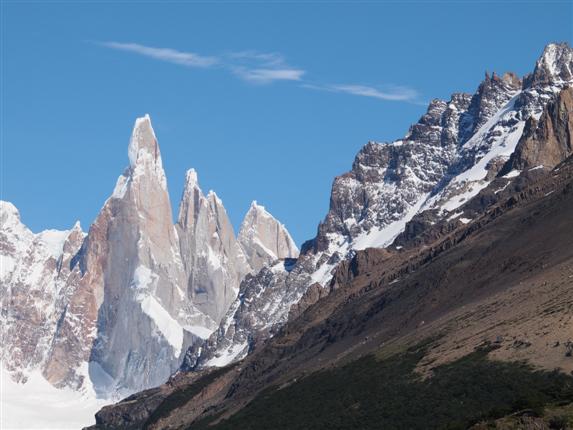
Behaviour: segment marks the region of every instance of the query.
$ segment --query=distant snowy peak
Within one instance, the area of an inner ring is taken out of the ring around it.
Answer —
[[[18,210],[11,202],[0,200],[0,220],[2,228],[9,224],[16,222],[20,222],[20,214]]]
[[[40,372],[47,381],[57,387],[93,393],[105,398],[124,395],[162,383],[179,367],[181,352],[209,337],[237,298],[241,281],[256,268],[250,265],[238,241],[222,201],[215,192],[202,193],[195,170],[191,169],[186,173],[184,190],[179,207],[178,222],[174,226],[170,200],[159,147],[149,115],[135,121],[128,148],[129,163],[86,235],[78,222],[68,231],[47,230],[34,235],[22,222],[17,208],[9,202],[0,202],[0,333],[7,341],[0,351],[3,364],[16,381],[24,383],[28,371]],[[258,206],[253,219],[253,231],[272,252],[272,259],[296,256],[298,251],[285,228]]]
[[[63,372],[54,372],[52,364],[56,358],[57,331],[62,329],[64,318],[71,313],[66,303],[75,299],[74,284],[69,278],[71,267],[70,261],[77,253],[84,240],[85,235],[77,222],[72,229],[66,231],[46,230],[36,234],[31,231],[21,222],[19,213],[15,206],[8,202],[0,202],[0,294],[2,306],[0,325],[0,335],[5,341],[0,352],[4,368],[10,372],[17,380],[25,380],[25,369],[38,368],[53,384],[67,384],[77,387],[83,383],[74,377],[68,377],[75,371]]]
[[[19,210],[11,203],[6,201],[0,201],[0,237],[2,238],[0,250],[2,258],[2,274],[6,273],[8,265],[7,260],[16,254],[24,251],[34,239],[34,234],[21,222]]]
[[[534,71],[531,75],[527,76],[525,80],[525,86],[530,87],[538,85],[558,84],[573,81],[573,51],[569,45],[565,43],[551,43],[546,46],[541,56],[536,63]]]
[[[253,201],[241,225],[238,237],[239,243],[245,254],[247,261],[254,272],[258,272],[263,267],[269,265],[278,259],[293,258],[298,258],[299,250],[284,225],[277,221],[264,207]]]
[[[0,279],[4,279],[25,257],[30,258],[30,262],[36,266],[42,265],[49,259],[56,261],[61,258],[64,253],[69,252],[69,242],[72,235],[81,239],[85,236],[78,221],[70,230],[57,230],[53,229],[45,230],[39,233],[34,233],[21,221],[19,211],[12,203],[5,201],[0,201],[0,235],[2,242],[0,249],[0,257],[2,265],[2,273]]]

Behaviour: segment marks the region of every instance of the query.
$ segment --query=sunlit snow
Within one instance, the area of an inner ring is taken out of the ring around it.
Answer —
[[[95,398],[95,393],[83,393],[69,389],[57,389],[52,385],[38,372],[31,373],[27,382],[23,384],[13,381],[8,372],[2,368],[0,405],[1,409],[0,418],[0,429],[40,429],[47,430],[78,429],[95,423],[94,415],[102,407],[111,402]]]

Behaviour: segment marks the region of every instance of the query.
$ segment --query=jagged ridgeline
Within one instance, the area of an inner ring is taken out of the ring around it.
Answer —
[[[570,92],[561,91],[573,83],[573,50],[566,44],[549,44],[536,63],[533,72],[521,79],[512,73],[486,75],[474,94],[454,93],[449,100],[433,100],[424,115],[410,129],[404,138],[388,143],[369,142],[358,153],[350,171],[334,179],[330,200],[330,208],[325,218],[319,225],[316,237],[303,245],[300,258],[285,272],[281,265],[266,268],[242,282],[239,297],[231,307],[217,331],[202,345],[195,344],[188,352],[182,368],[186,370],[197,370],[242,358],[258,344],[274,334],[289,319],[298,314],[308,305],[330,293],[333,272],[340,263],[352,257],[356,251],[371,247],[396,249],[404,246],[404,236],[418,234],[425,227],[447,220],[468,223],[474,217],[467,203],[488,187],[498,184],[501,189],[522,172],[532,168],[548,171],[572,153],[566,116]],[[549,140],[543,136],[556,135]]]
[[[262,207],[254,202],[244,220],[237,239],[221,200],[212,190],[205,196],[199,187],[196,172],[192,169],[187,172],[177,223],[173,226],[170,200],[159,147],[148,115],[136,120],[128,150],[130,164],[119,178],[113,192],[87,233],[83,233],[78,223],[69,231],[50,231],[34,234],[21,222],[17,209],[9,202],[2,202],[2,255],[3,339],[7,340],[2,349],[3,361],[13,378],[25,383],[31,371],[38,371],[53,385],[95,394],[104,398],[114,398],[163,383],[181,364],[182,356],[188,347],[209,337],[216,328],[238,294],[240,282],[247,274],[256,272],[266,265],[298,256],[298,250],[287,230]]]
[[[536,407],[567,400],[569,378],[535,373],[529,366],[495,365],[487,360],[526,360],[537,368],[573,370],[565,355],[571,262],[571,155],[573,151],[573,50],[566,44],[549,44],[528,76],[487,74],[474,94],[454,93],[449,100],[435,100],[402,139],[387,143],[369,142],[358,153],[350,171],[334,179],[329,209],[314,238],[303,244],[300,255],[286,228],[254,201],[236,237],[220,199],[213,192],[203,195],[194,170],[188,172],[175,226],[157,139],[147,116],[136,121],[128,151],[130,163],[86,235],[78,225],[66,232],[30,233],[12,204],[2,202],[2,298],[3,338],[9,340],[1,351],[11,377],[22,382],[38,371],[52,384],[111,398],[160,385],[176,373],[169,382],[98,413],[98,428],[185,428],[206,423],[242,426],[250,422],[284,425],[263,419],[265,407],[298,409],[297,398],[321,403],[312,390],[315,381],[348,381],[344,366],[359,378],[371,370],[384,381],[397,371],[414,385],[394,387],[403,398],[414,387],[433,397],[435,386],[415,380],[437,373],[447,380],[459,377],[458,365],[475,365],[493,378],[508,373],[548,388],[527,394],[543,401],[530,403]],[[369,414],[357,384],[350,398],[327,397],[324,407],[342,413],[332,429],[356,413],[358,429],[370,425]],[[426,338],[436,339],[418,355],[398,356],[410,363],[404,367],[389,357],[387,372],[378,368],[373,356],[395,357]],[[517,402],[504,403],[499,412],[467,413],[461,423],[498,417],[517,408]],[[489,353],[462,360],[486,341]],[[393,423],[383,408],[375,410]],[[326,422],[316,414],[318,428]]]
[[[571,419],[573,363],[569,329],[573,271],[572,233],[573,193],[573,50],[566,44],[549,44],[528,76],[487,74],[474,94],[453,94],[450,100],[435,100],[403,139],[388,143],[368,142],[357,155],[351,171],[334,179],[329,210],[315,238],[303,245],[299,259],[280,261],[244,278],[237,297],[217,329],[205,342],[195,344],[187,351],[181,370],[168,383],[99,411],[95,428],[379,428],[383,424],[389,428],[494,428],[561,425]]]

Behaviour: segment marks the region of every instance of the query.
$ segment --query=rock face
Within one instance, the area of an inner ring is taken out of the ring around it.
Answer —
[[[300,285],[287,286],[287,282],[308,282],[305,276],[289,276],[289,271],[294,267],[299,251],[285,227],[276,220],[261,206],[253,201],[242,223],[238,239],[251,271],[242,283],[238,296],[229,309],[215,333],[205,343],[197,343],[187,351],[183,365],[184,370],[199,369],[214,366],[223,366],[244,356],[252,349],[259,339],[264,340],[272,334],[268,331],[284,322],[292,302],[299,301],[298,292],[302,290]],[[259,309],[257,313],[251,312],[254,308]]]
[[[306,284],[310,281],[310,277],[295,265],[295,260],[280,260],[270,267],[264,267],[255,275],[248,275],[242,282],[238,297],[231,306],[219,327],[206,342],[193,345],[187,352],[183,361],[182,369],[186,371],[193,370],[199,370],[213,366],[220,367],[245,357],[258,344],[274,334],[274,330],[286,322],[292,303],[298,302],[300,298],[300,291],[304,290]],[[297,273],[291,275],[290,271],[296,266]]]
[[[212,191],[205,197],[198,185],[197,175],[194,170],[189,170],[186,175],[186,183],[180,205],[177,226],[183,262],[187,276],[187,293],[199,310],[212,318],[217,323],[221,320],[232,302],[237,296],[239,284],[249,270],[244,254],[235,237],[234,231],[221,200]]]
[[[241,225],[238,237],[238,241],[244,252],[248,263],[251,268],[253,273],[256,273],[265,266],[269,265],[278,259],[297,258],[299,253],[298,249],[285,227],[281,224],[262,206],[253,201]]]
[[[91,276],[97,276],[104,293],[98,313],[98,331],[91,358],[93,374],[109,376],[115,386],[106,388],[121,392],[133,389],[143,389],[166,379],[175,367],[182,347],[189,343],[192,333],[183,327],[195,325],[208,328],[215,324],[208,316],[198,311],[187,298],[183,289],[185,273],[179,250],[176,230],[172,223],[171,207],[160,152],[149,117],[136,120],[129,147],[130,165],[118,180],[116,187],[91,228],[81,253],[80,267],[95,262],[90,269]]]
[[[523,135],[510,159],[504,168],[504,173],[508,173],[515,169],[520,170],[543,167],[551,169],[573,153],[573,89],[569,87],[560,92],[557,98],[547,105],[538,122],[534,117],[530,117],[526,123]]]
[[[59,387],[69,387],[105,398],[114,398],[163,383],[179,366],[186,349],[214,332],[237,296],[241,280],[253,269],[236,237],[222,202],[213,191],[204,195],[199,187],[195,170],[188,170],[177,222],[173,224],[171,205],[159,147],[149,116],[136,119],[128,149],[129,166],[118,179],[112,194],[85,236],[78,224],[68,231],[45,231],[35,235],[21,223],[17,209],[7,201],[1,204],[1,248],[2,338],[7,340],[2,349],[3,362],[15,379],[25,383],[29,370],[40,369],[45,379]],[[242,223],[249,227],[249,252],[256,269],[279,258],[296,255],[296,247],[285,228],[262,208],[257,207],[257,215]],[[274,256],[263,254],[252,243],[260,243],[273,252]]]
[[[505,183],[520,174],[519,170],[504,172],[504,167],[519,145],[527,146],[523,135],[529,121],[538,121],[547,107],[547,117],[566,102],[568,95],[558,96],[565,87],[572,84],[573,50],[566,44],[549,44],[537,62],[533,73],[522,80],[512,73],[487,75],[474,95],[454,93],[448,101],[432,100],[427,111],[402,139],[389,143],[370,142],[359,151],[350,171],[336,178],[333,183],[328,214],[319,226],[316,237],[303,245],[301,255],[294,266],[287,271],[276,267],[271,274],[243,281],[240,295],[216,333],[210,339],[197,358],[197,351],[190,350],[183,365],[184,370],[215,363],[217,357],[229,356],[230,352],[253,349],[255,341],[271,335],[286,321],[292,305],[294,314],[300,312],[296,304],[313,284],[313,297],[324,295],[316,290],[316,283],[327,290],[334,269],[339,263],[352,257],[358,249],[389,247],[415,216],[429,226],[439,220],[459,217],[460,222],[470,222],[459,209],[500,176],[508,174]],[[551,150],[555,155],[544,155],[557,162],[568,154],[569,117],[554,112],[550,131],[547,124],[545,133],[553,133],[557,121],[559,131]],[[251,302],[240,298],[253,296],[257,298]],[[260,322],[253,327],[252,321]]]

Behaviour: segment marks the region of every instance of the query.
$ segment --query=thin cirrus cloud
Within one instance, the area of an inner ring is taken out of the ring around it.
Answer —
[[[415,103],[418,99],[419,95],[417,91],[411,88],[402,86],[387,86],[385,90],[370,86],[351,84],[329,84],[325,85],[311,84],[304,84],[303,86],[310,89],[339,93],[343,93],[353,95],[373,98],[390,101],[398,101]]]
[[[171,48],[163,48],[151,47],[135,43],[102,42],[98,45],[117,50],[130,52],[162,61],[195,68],[208,68],[217,67],[229,70],[234,75],[249,82],[264,84],[282,80],[297,81],[301,79],[305,72],[304,70],[291,67],[281,55],[273,53],[261,53],[253,51],[247,51],[227,54],[220,56],[205,56],[190,52],[179,51]]]
[[[170,48],[160,48],[147,46],[135,43],[124,43],[111,41],[97,43],[107,48],[134,53],[157,60],[195,68],[220,68],[228,71],[235,76],[247,82],[258,84],[269,84],[276,81],[298,81],[303,88],[373,98],[380,100],[419,103],[419,95],[417,91],[411,88],[402,86],[387,86],[383,89],[371,86],[355,84],[320,84],[303,82],[303,77],[307,71],[289,65],[284,57],[277,53],[264,53],[256,51],[244,51],[227,53],[217,56],[206,56],[190,52],[180,51]]]
[[[256,83],[269,83],[278,80],[300,81],[305,71],[298,69],[267,69],[263,68],[259,69],[250,69],[242,67],[237,67],[233,69],[233,73],[237,76],[245,80]]]
[[[244,80],[255,83],[269,83],[277,80],[300,81],[305,73],[304,70],[290,67],[282,55],[275,53],[262,53],[255,51],[243,51],[226,54],[227,61],[233,74]]]
[[[99,45],[117,50],[132,52],[159,60],[186,66],[191,67],[200,67],[205,68],[214,66],[219,62],[218,58],[205,56],[189,52],[183,52],[168,48],[160,48],[150,47],[134,43],[103,42]]]

